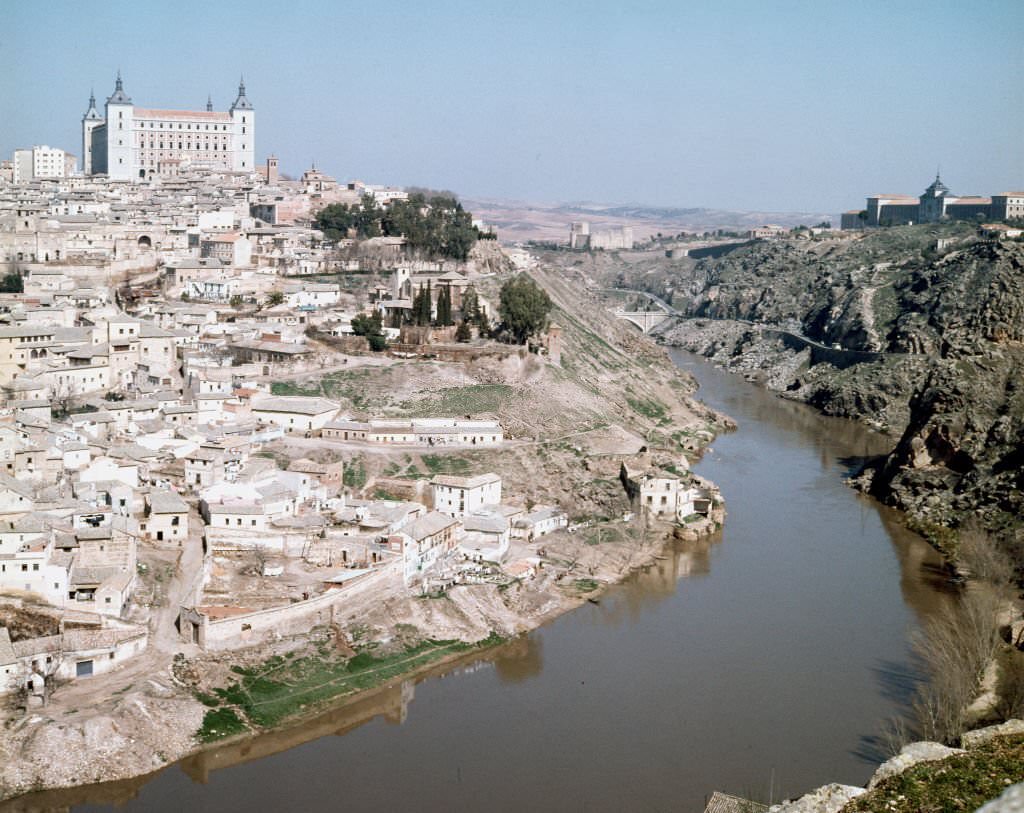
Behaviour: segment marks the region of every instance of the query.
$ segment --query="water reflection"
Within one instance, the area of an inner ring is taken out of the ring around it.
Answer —
[[[901,594],[905,603],[916,613],[918,624],[933,616],[949,604],[951,597],[957,595],[957,588],[950,582],[950,573],[943,559],[931,546],[922,544],[921,538],[906,528],[899,513],[893,509],[882,506],[875,506],[884,527],[891,539],[899,564]]]
[[[540,674],[543,668],[543,638],[538,635],[528,635],[519,637],[514,641],[502,647],[493,657],[493,663],[497,674],[503,683],[516,684],[533,678]]]

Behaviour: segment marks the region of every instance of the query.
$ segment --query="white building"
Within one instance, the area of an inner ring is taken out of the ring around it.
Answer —
[[[456,547],[456,532],[458,521],[437,511],[433,511],[389,537],[388,546],[391,551],[402,554],[403,563],[403,577],[406,586],[419,581],[425,576]]]
[[[13,158],[13,179],[15,183],[25,183],[35,179],[50,178],[65,178],[68,174],[68,155],[64,150],[43,145],[39,145],[28,149],[19,149],[14,151]]]
[[[189,509],[187,504],[177,493],[167,490],[155,490],[150,492],[147,499],[147,515],[140,527],[143,537],[149,540],[181,542],[189,536]]]
[[[55,560],[52,534],[15,534],[7,533],[0,542],[0,593],[23,596],[29,595],[38,597],[55,606],[65,606],[68,594],[70,557],[58,557],[59,561]],[[26,541],[17,541],[18,537],[27,537]]]
[[[322,429],[338,411],[340,404],[326,399],[315,397],[311,398],[299,396],[277,396],[254,401],[252,405],[252,416],[263,422],[276,425],[287,431],[296,431],[309,432]]]
[[[431,482],[433,487],[434,509],[454,517],[459,517],[480,511],[483,507],[497,505],[501,500],[501,477],[493,472],[472,477],[441,475],[435,476]]]
[[[684,484],[679,478],[648,476],[640,480],[639,489],[640,507],[647,515],[662,518],[673,518],[679,522],[696,513],[707,513],[709,502],[708,496],[703,489]]]
[[[566,528],[568,524],[568,516],[564,510],[555,506],[535,506],[533,510],[514,521],[512,533],[515,537],[531,541],[558,530]]]
[[[176,175],[182,164],[247,173],[255,171],[254,149],[255,139],[255,112],[245,93],[244,81],[240,82],[237,98],[227,112],[216,112],[208,99],[205,111],[182,111],[136,107],[124,90],[122,80],[118,72],[114,93],[107,99],[103,117],[97,111],[93,95],[82,123],[84,172],[88,175],[104,174],[113,180],[147,179],[159,175]]]

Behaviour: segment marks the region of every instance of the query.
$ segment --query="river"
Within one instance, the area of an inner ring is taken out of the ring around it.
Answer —
[[[823,417],[808,407],[780,399],[687,353],[673,351],[674,360],[699,378],[701,399],[738,420],[739,430],[718,437],[696,470],[720,485],[729,510],[724,530],[713,540],[675,547],[659,565],[607,593],[599,605],[586,605],[475,663],[447,669],[376,694],[296,728],[194,757],[147,779],[36,796],[39,803],[72,805],[81,810],[121,809],[171,812],[285,810],[702,811],[705,798],[714,789],[775,801],[828,782],[863,784],[874,769],[866,742],[898,708],[901,675],[909,668],[908,635],[947,599],[937,556],[923,541],[903,529],[895,515],[841,482],[856,457],[882,452],[891,443],[850,422]]]

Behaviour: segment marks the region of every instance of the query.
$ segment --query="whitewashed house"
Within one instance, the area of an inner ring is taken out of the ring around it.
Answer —
[[[501,502],[501,477],[493,472],[472,477],[465,477],[450,475],[437,475],[432,479],[434,509],[454,517],[458,517],[477,512],[485,506],[496,505]]]

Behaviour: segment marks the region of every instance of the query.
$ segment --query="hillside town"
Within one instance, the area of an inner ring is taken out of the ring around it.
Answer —
[[[546,566],[545,539],[575,531],[570,502],[538,502],[507,490],[496,472],[366,478],[360,467],[365,456],[504,448],[532,441],[507,429],[493,412],[400,417],[349,408],[320,392],[295,391],[288,381],[338,370],[378,369],[384,360],[423,361],[507,357],[522,350],[487,338],[485,327],[498,310],[483,294],[496,262],[514,270],[531,264],[526,252],[494,249],[461,261],[411,251],[402,236],[325,235],[315,215],[329,205],[389,208],[410,197],[402,188],[338,182],[314,168],[288,181],[272,156],[258,171],[250,164],[255,113],[242,85],[231,113],[155,111],[132,106],[119,75],[102,119],[92,98],[83,123],[84,172],[75,171],[75,157],[43,146],[20,152],[0,170],[0,447],[5,465],[0,475],[0,690],[28,709],[45,704],[56,687],[119,669],[151,651],[222,651],[249,647],[331,622],[354,596],[431,595],[457,586],[531,580]],[[712,529],[722,514],[712,487],[687,471],[684,457],[672,471],[623,462],[620,477],[626,499],[649,522]],[[154,126],[180,129],[182,124],[236,128],[211,150],[192,142],[151,159],[144,146]],[[545,364],[560,364],[562,330],[552,323],[529,347]],[[143,147],[120,155],[105,128],[131,120]],[[241,158],[232,152],[231,138],[248,140]],[[494,234],[481,223],[473,224],[483,243]]]

